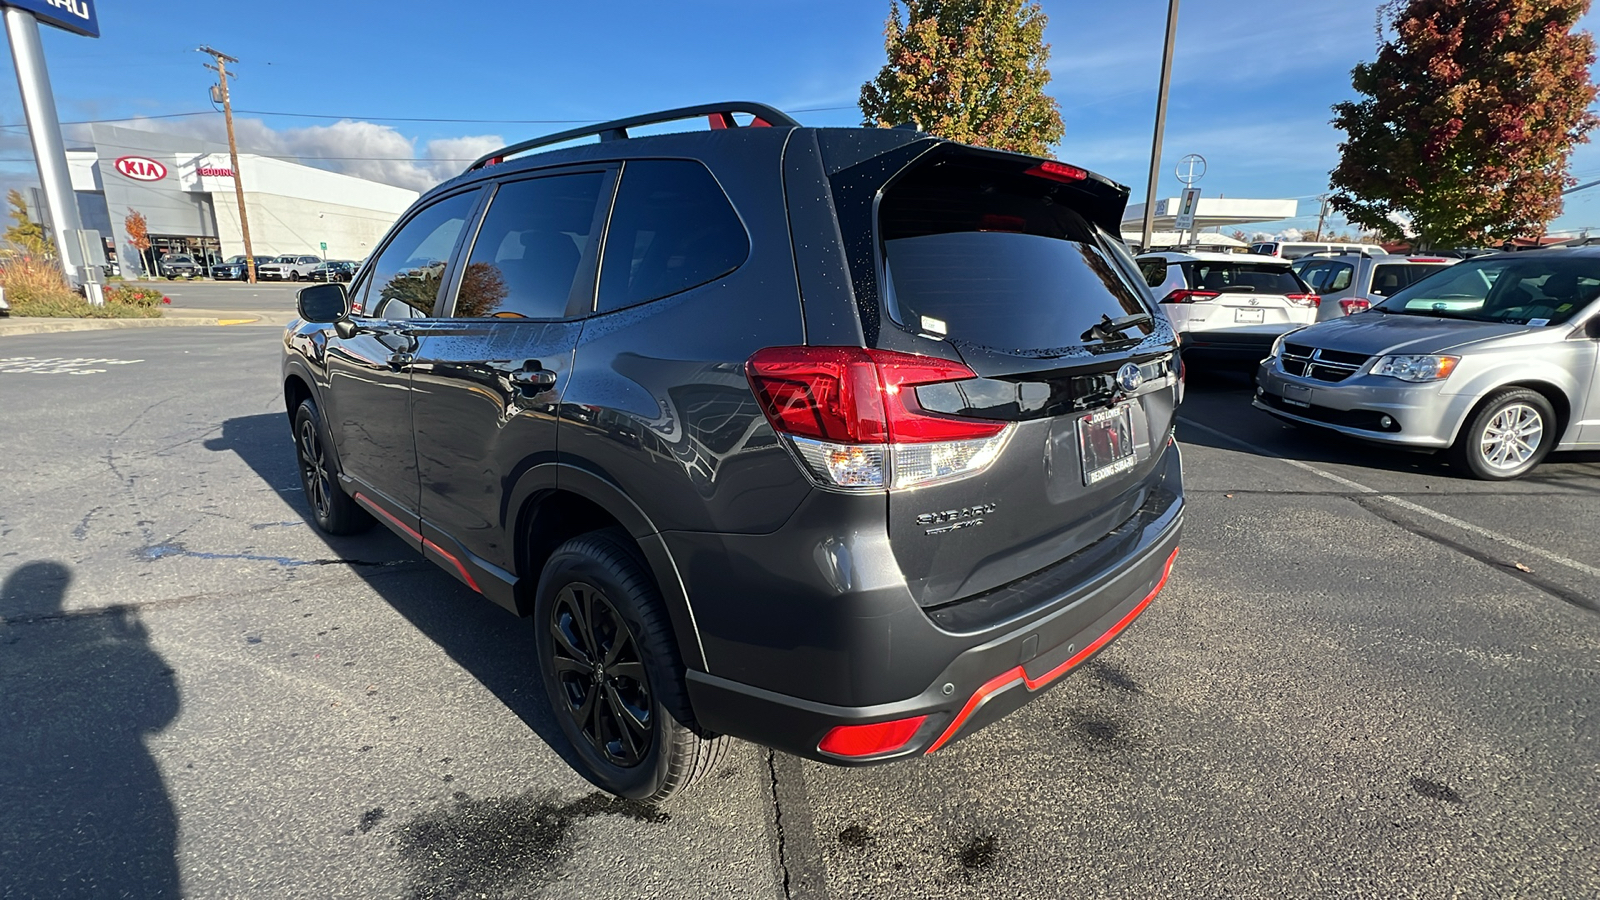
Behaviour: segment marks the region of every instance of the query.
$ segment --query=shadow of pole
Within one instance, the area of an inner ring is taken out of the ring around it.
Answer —
[[[35,560],[13,570],[0,587],[0,897],[179,897],[181,888],[176,857],[177,820],[160,773],[142,738],[175,720],[181,704],[173,672],[150,646],[147,632],[134,611],[121,605],[79,613],[63,611],[71,571],[62,563]]]
[[[567,763],[577,769],[579,760],[551,712],[536,664],[534,646],[528,624],[469,590],[381,526],[359,536],[330,536],[317,529],[303,493],[288,419],[282,414],[267,413],[224,420],[221,435],[204,442],[208,450],[236,453],[267,485],[284,497],[335,557],[347,559],[416,559],[416,567],[354,567],[371,589],[485,687]]]

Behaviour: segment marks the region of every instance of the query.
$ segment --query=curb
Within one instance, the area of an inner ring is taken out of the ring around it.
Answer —
[[[131,328],[203,326],[247,324],[260,319],[221,319],[214,317],[179,317],[144,319],[130,319],[16,318],[0,319],[0,336],[84,331],[115,330]]]

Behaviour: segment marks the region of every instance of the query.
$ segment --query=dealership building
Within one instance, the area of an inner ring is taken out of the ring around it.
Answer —
[[[139,254],[128,237],[125,222],[130,210],[144,215],[154,259],[178,251],[212,262],[245,253],[228,147],[192,138],[98,124],[89,127],[90,141],[67,151],[70,177],[84,228],[98,231],[122,273],[140,272]],[[257,255],[313,254],[329,259],[361,260],[371,253],[391,224],[419,195],[414,191],[257,154],[238,154],[253,248]]]

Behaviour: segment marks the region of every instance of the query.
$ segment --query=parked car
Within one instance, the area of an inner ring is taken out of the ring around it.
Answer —
[[[331,261],[320,264],[312,269],[308,277],[310,281],[325,282],[349,282],[352,278],[357,265],[353,262],[345,261]]]
[[[1317,319],[1321,321],[1366,310],[1374,303],[1443,268],[1460,262],[1459,258],[1435,256],[1395,256],[1379,256],[1303,257],[1295,262],[1291,269],[1321,297]]]
[[[1278,257],[1292,261],[1316,252],[1334,252],[1342,254],[1373,255],[1384,255],[1388,252],[1378,245],[1353,243],[1265,241],[1252,243],[1248,251],[1252,254]]]
[[[1398,447],[1448,451],[1452,466],[1481,479],[1502,480],[1524,476],[1553,450],[1600,449],[1600,373],[1597,369],[1600,333],[1600,248],[1532,251],[1469,259],[1398,291],[1368,311],[1327,321],[1284,336],[1258,368],[1255,405],[1285,420]]]
[[[310,515],[325,533],[356,532],[375,518],[469,586],[533,622],[540,677],[584,775],[609,792],[658,801],[711,772],[731,735],[823,762],[856,766],[928,754],[1012,711],[1106,646],[1152,602],[1175,560],[1183,510],[1182,471],[1172,433],[1180,390],[1175,338],[1117,236],[1128,188],[1064,163],[962,145],[905,129],[805,128],[771,107],[719,104],[613,121],[503,148],[423,196],[396,224],[354,283],[306,287],[285,337],[283,384]],[[629,130],[695,116],[724,126],[716,131],[627,137]],[[545,147],[598,132],[618,139],[558,150]],[[754,114],[762,127],[737,127],[734,112]]]
[[[243,255],[236,255],[223,262],[211,267],[211,277],[217,280],[244,280],[248,279],[247,257]],[[270,262],[276,262],[277,258],[269,256],[256,256],[255,261],[258,274],[261,267]]]
[[[1258,362],[1281,333],[1315,322],[1320,299],[1292,272],[1289,260],[1240,254],[1159,252],[1138,256],[1140,269],[1182,342],[1185,359]]]
[[[257,267],[257,275],[259,280],[280,280],[299,281],[308,279],[312,271],[324,261],[320,257],[307,255],[281,256],[275,261]]]
[[[204,267],[188,254],[178,253],[171,253],[161,257],[158,262],[158,269],[160,274],[169,280],[179,277],[196,277],[204,274]]]

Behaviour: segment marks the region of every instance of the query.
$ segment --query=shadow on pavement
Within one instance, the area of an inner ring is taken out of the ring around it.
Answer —
[[[142,738],[169,725],[181,706],[173,671],[150,645],[147,633],[134,610],[121,606],[64,613],[64,598],[73,574],[63,563],[34,560],[12,571],[0,588],[0,732],[0,896],[23,898],[62,897],[178,897],[182,893],[176,857],[177,819],[160,772]]]
[[[317,530],[301,488],[298,466],[287,417],[277,412],[225,419],[220,435],[204,442],[207,450],[236,453],[265,483],[286,498],[316,536],[326,544],[332,557],[353,560],[415,560],[415,565],[373,567],[356,564],[352,568],[386,602],[488,689],[561,757],[576,768],[577,758],[552,714],[536,667],[534,645],[528,624],[476,594],[428,561],[381,525],[359,536],[331,536]]]

